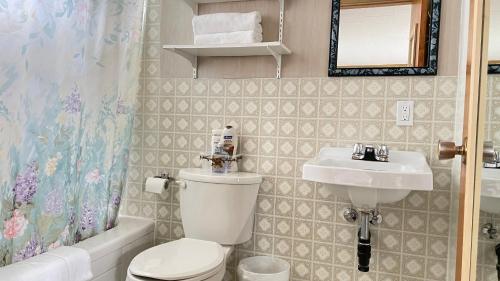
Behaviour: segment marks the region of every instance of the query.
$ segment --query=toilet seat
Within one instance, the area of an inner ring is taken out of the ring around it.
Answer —
[[[226,266],[224,262],[217,268],[213,271],[199,276],[187,279],[177,280],[175,281],[217,281],[222,280],[225,273]],[[154,279],[146,277],[142,277],[134,275],[130,272],[130,268],[127,271],[127,276],[126,281],[162,281],[159,279]]]
[[[225,252],[222,246],[215,242],[186,238],[159,245],[142,252],[133,259],[129,267],[129,274],[136,276],[140,280],[141,277],[148,278],[155,280],[182,280],[197,281],[206,280],[221,271],[225,271]]]

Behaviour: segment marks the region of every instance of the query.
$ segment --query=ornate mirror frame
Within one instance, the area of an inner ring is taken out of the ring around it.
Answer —
[[[349,76],[399,76],[422,75],[437,75],[438,61],[439,34],[440,28],[441,4],[441,0],[431,0],[432,6],[430,11],[431,15],[429,32],[427,66],[423,67],[386,67],[364,68],[337,68],[338,44],[339,25],[340,15],[340,4],[341,0],[332,0],[332,9],[330,43],[329,65],[328,74],[329,77]],[[497,69],[500,74],[500,65]]]
[[[489,64],[488,67],[488,74],[500,74],[500,64]]]

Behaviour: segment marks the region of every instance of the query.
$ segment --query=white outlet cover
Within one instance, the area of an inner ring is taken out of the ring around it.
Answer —
[[[397,104],[397,109],[396,116],[397,126],[413,126],[413,119],[414,101],[398,101]]]

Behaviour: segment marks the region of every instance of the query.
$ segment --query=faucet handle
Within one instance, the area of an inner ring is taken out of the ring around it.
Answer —
[[[388,161],[389,157],[389,149],[387,145],[383,144],[382,144],[380,145],[379,145],[377,150],[376,152],[377,160],[382,161]]]
[[[363,158],[365,153],[365,148],[363,144],[361,143],[355,143],[353,149],[352,158],[356,160],[359,160]]]

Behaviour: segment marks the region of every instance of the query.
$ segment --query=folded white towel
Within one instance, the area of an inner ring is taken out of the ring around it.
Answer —
[[[90,256],[85,250],[73,247],[59,247],[59,248],[23,261],[0,268],[0,280],[5,281],[89,281],[93,276],[91,270]]]
[[[250,31],[238,31],[240,32],[220,33],[213,34],[195,35],[194,38],[194,44],[199,45],[212,45],[235,44],[246,44],[257,43],[262,42],[263,36],[262,38],[262,33],[258,32]]]
[[[194,35],[235,32],[240,31],[251,31],[262,32],[261,21],[261,16],[259,12],[251,12],[249,13],[221,13],[201,15],[193,17],[192,22]]]

